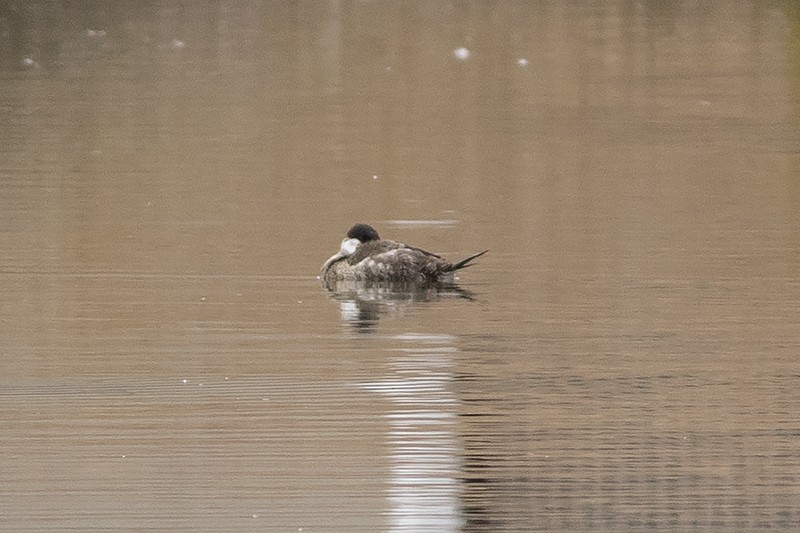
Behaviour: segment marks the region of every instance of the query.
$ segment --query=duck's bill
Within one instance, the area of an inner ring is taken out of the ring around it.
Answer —
[[[323,273],[328,270],[332,264],[346,256],[340,251],[329,258],[324,264],[321,269]]]

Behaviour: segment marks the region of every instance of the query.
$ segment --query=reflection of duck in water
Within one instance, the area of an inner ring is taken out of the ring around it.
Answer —
[[[325,262],[322,268],[322,279],[328,285],[338,281],[396,282],[413,283],[443,283],[452,282],[455,272],[470,265],[472,261],[487,252],[485,251],[470,256],[454,264],[439,256],[411,246],[380,238],[376,230],[367,224],[356,224],[351,227],[341,245],[340,251]]]
[[[461,299],[476,302],[473,293],[455,285],[445,284],[386,282],[338,281],[326,284],[331,300],[338,303],[343,324],[355,327],[356,331],[363,332],[371,332],[382,318],[399,318],[416,307],[447,299]]]

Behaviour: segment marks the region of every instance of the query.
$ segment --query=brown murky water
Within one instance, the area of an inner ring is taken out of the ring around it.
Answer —
[[[0,5],[0,335],[0,529],[7,531],[288,531],[795,530],[800,520],[800,12],[793,2],[674,2],[274,3],[244,2],[109,3],[6,2]],[[392,293],[356,289],[329,295],[315,277],[353,221],[371,221],[384,235],[457,258],[487,248],[492,251],[462,275],[461,291]]]

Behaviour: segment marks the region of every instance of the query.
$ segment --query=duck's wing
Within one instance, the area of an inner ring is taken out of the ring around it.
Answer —
[[[363,277],[375,279],[414,280],[437,279],[439,275],[451,268],[452,264],[439,256],[423,250],[392,241],[382,240],[362,243],[348,259],[351,265],[360,270]]]
[[[358,246],[354,253],[349,256],[347,260],[350,265],[355,265],[369,258],[380,258],[387,261],[392,255],[383,255],[399,248],[403,248],[405,245],[389,240],[378,240],[376,241],[369,241]]]

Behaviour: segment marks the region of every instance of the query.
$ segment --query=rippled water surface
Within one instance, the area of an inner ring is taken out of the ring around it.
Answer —
[[[800,52],[800,12],[792,2],[381,2],[271,3],[251,2],[61,3],[6,1],[0,9],[0,123],[0,529],[7,531],[459,531],[796,530],[800,525]],[[383,235],[458,259],[487,248],[491,251],[462,273],[458,286],[412,291],[354,285],[327,292],[316,277],[320,266],[355,221],[371,222]]]

